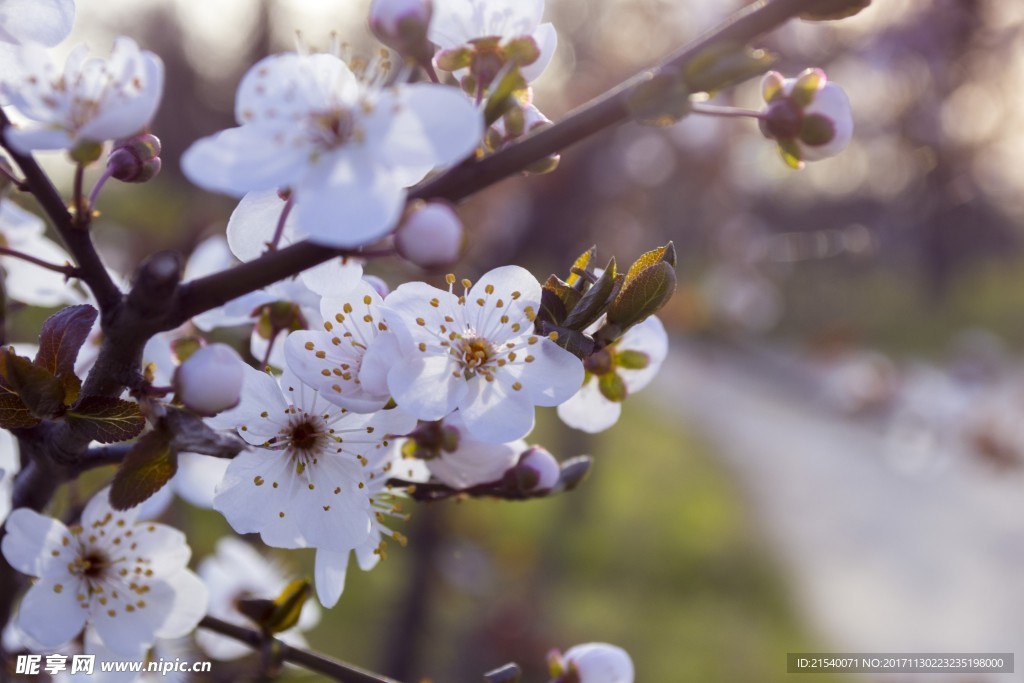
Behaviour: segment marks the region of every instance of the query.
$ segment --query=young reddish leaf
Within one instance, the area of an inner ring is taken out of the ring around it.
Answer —
[[[87,304],[63,308],[44,322],[40,335],[39,350],[34,361],[36,365],[44,368],[54,375],[62,375],[73,374],[75,361],[81,347],[85,342],[98,314],[95,308]]]
[[[596,244],[579,256],[575,261],[570,270],[570,274],[566,282],[570,286],[574,286],[579,282],[584,282],[579,275],[572,272],[577,269],[592,273],[593,267],[593,263],[596,258]]]
[[[20,398],[6,387],[0,386],[0,428],[6,429],[27,428],[39,424],[39,418],[35,417]]]
[[[626,275],[625,283],[627,284],[643,271],[659,263],[664,262],[668,263],[674,267],[677,260],[674,244],[670,241],[667,245],[652,250],[641,255],[631,266]]]
[[[145,425],[145,419],[136,403],[110,397],[98,396],[87,396],[77,405],[68,411],[65,417],[72,430],[101,443],[112,443],[128,440],[140,434]]]
[[[163,487],[175,475],[177,468],[177,453],[171,446],[171,434],[165,430],[156,430],[148,433],[139,439],[129,451],[113,479],[109,495],[112,507],[117,510],[126,510],[136,506],[146,500]]]
[[[64,400],[65,391],[61,381],[47,370],[34,364],[27,358],[19,356],[10,348],[0,349],[0,380],[9,392],[14,393],[35,417],[45,419],[57,416],[64,410]]]
[[[586,292],[562,323],[563,327],[582,331],[595,321],[605,310],[615,294],[618,286],[622,284],[622,275],[617,275],[615,258],[612,258],[604,270],[601,276]]]

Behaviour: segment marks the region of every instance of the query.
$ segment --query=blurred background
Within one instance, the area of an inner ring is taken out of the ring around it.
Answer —
[[[474,277],[500,261],[521,263],[540,277],[559,271],[592,243],[621,263],[671,239],[680,253],[679,290],[663,316],[673,335],[673,351],[657,383],[626,404],[622,422],[597,438],[570,433],[545,414],[532,438],[562,457],[591,452],[597,461],[591,479],[573,495],[525,504],[472,501],[417,507],[405,531],[412,541],[370,574],[351,570],[344,596],[310,638],[313,645],[334,656],[410,681],[475,681],[487,669],[518,660],[539,681],[546,650],[587,641],[615,642],[633,654],[640,682],[785,680],[786,651],[1012,652],[1024,643],[1024,382],[1020,354],[1024,339],[1024,106],[1024,4],[1002,0],[905,0],[876,3],[855,18],[834,24],[792,23],[759,43],[779,55],[777,69],[788,75],[819,65],[851,95],[857,129],[844,154],[793,173],[750,121],[692,117],[667,128],[624,125],[564,152],[559,170],[547,177],[511,178],[467,201],[460,209],[472,236],[460,274]],[[365,30],[365,0],[80,0],[75,39],[106,49],[115,34],[126,33],[164,58],[168,86],[154,131],[164,143],[164,171],[157,183],[108,189],[96,233],[112,265],[123,273],[156,248],[192,249],[203,237],[222,231],[233,203],[188,186],[176,160],[191,141],[231,125],[235,85],[248,66],[265,54],[293,48],[297,30],[310,46],[327,46],[334,30],[357,51],[375,49]],[[535,104],[554,120],[672,51],[745,3],[719,0],[547,0],[547,16],[560,33],[556,60],[536,86]],[[229,529],[219,516],[181,505],[171,520],[186,525],[199,558]],[[722,104],[760,107],[756,81],[715,98]],[[370,267],[393,284],[423,273],[390,262]],[[928,675],[927,681],[1005,681],[1014,677]],[[18,313],[26,341],[38,327],[34,312]],[[292,552],[283,558],[308,573],[312,558]],[[856,680],[910,681],[910,675]]]

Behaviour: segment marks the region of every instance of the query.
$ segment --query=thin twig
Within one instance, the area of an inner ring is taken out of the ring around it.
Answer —
[[[75,167],[75,171],[73,185],[73,203],[75,211],[74,218],[74,223],[77,228],[82,230],[87,229],[89,223],[90,209],[85,206],[84,187],[84,180],[85,164],[81,162],[77,162]]]
[[[323,655],[286,644],[277,639],[273,639],[284,661],[294,663],[343,683],[398,683],[400,682]],[[206,616],[200,621],[199,626],[244,643],[258,650],[263,648],[269,639],[258,631],[239,626],[211,616]]]
[[[0,143],[24,175],[24,183],[39,203],[57,231],[63,242],[77,263],[80,277],[93,293],[101,310],[107,312],[123,300],[121,292],[113,281],[95,249],[88,231],[78,229],[65,203],[49,178],[32,156],[16,150],[7,145],[3,133],[11,124],[5,113],[0,110]]]
[[[54,264],[16,250],[5,247],[0,247],[0,255],[16,258],[26,261],[40,267],[63,274],[67,277],[77,277],[79,272],[76,267],[69,265],[60,265]]]
[[[283,235],[285,226],[288,218],[294,205],[294,194],[289,196],[281,210],[272,240],[267,245],[267,251],[270,252],[276,251]]]
[[[516,143],[488,157],[466,161],[409,192],[409,199],[444,199],[457,202],[586,138],[631,118],[630,97],[636,88],[660,73],[677,74],[711,48],[732,44],[743,45],[803,12],[821,4],[822,0],[775,0],[753,4],[716,29],[702,36],[654,68],[641,73],[581,107],[561,121],[526,136]],[[198,279],[183,286],[179,306],[162,324],[168,330],[196,315],[220,306],[233,299],[264,287],[327,261],[338,252],[303,240],[226,271]]]
[[[731,117],[761,119],[765,116],[763,112],[739,107],[712,105],[700,102],[690,102],[690,109],[691,113],[719,117]]]

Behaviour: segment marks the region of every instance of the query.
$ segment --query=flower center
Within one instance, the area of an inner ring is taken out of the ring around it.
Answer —
[[[292,418],[288,426],[284,431],[284,437],[293,456],[313,456],[326,445],[327,434],[326,425],[318,417],[304,413],[300,413]]]
[[[346,108],[338,108],[333,110],[313,114],[313,121],[315,126],[317,142],[329,149],[334,149],[345,144],[357,134],[355,123],[355,117],[352,111]]]
[[[82,557],[76,558],[72,563],[71,572],[87,579],[97,579],[101,577],[110,563],[109,559],[104,554],[97,551],[90,551]]]
[[[466,336],[457,341],[456,353],[467,379],[478,373],[484,374],[489,364],[494,359],[494,348],[488,340],[475,336]]]

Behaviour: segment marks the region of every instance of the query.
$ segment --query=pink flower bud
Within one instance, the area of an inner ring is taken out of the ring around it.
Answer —
[[[533,446],[521,455],[517,465],[513,468],[516,480],[520,489],[525,492],[538,492],[549,491],[558,483],[560,475],[560,467],[558,462],[550,452],[539,446]]]
[[[618,646],[602,643],[588,643],[571,647],[562,657],[564,667],[571,673],[575,673],[578,683],[634,683],[634,669],[632,661],[627,652]]]
[[[146,133],[122,140],[117,141],[113,150],[108,158],[107,164],[111,177],[123,182],[136,183],[146,182],[159,173],[162,163],[159,157],[161,150],[161,143],[156,136]]]
[[[436,268],[450,265],[457,260],[462,250],[464,230],[460,220],[451,206],[443,202],[421,203],[411,207],[405,218],[396,231],[395,242],[399,254],[408,260],[423,268]]]
[[[371,5],[369,22],[372,32],[382,43],[403,55],[418,61],[429,61],[433,55],[433,48],[426,36],[433,10],[432,0],[374,0]]]
[[[227,344],[215,343],[204,347],[192,353],[184,363],[177,368],[173,382],[178,399],[189,409],[201,415],[211,416],[238,405],[243,382],[245,365],[238,353]]]

